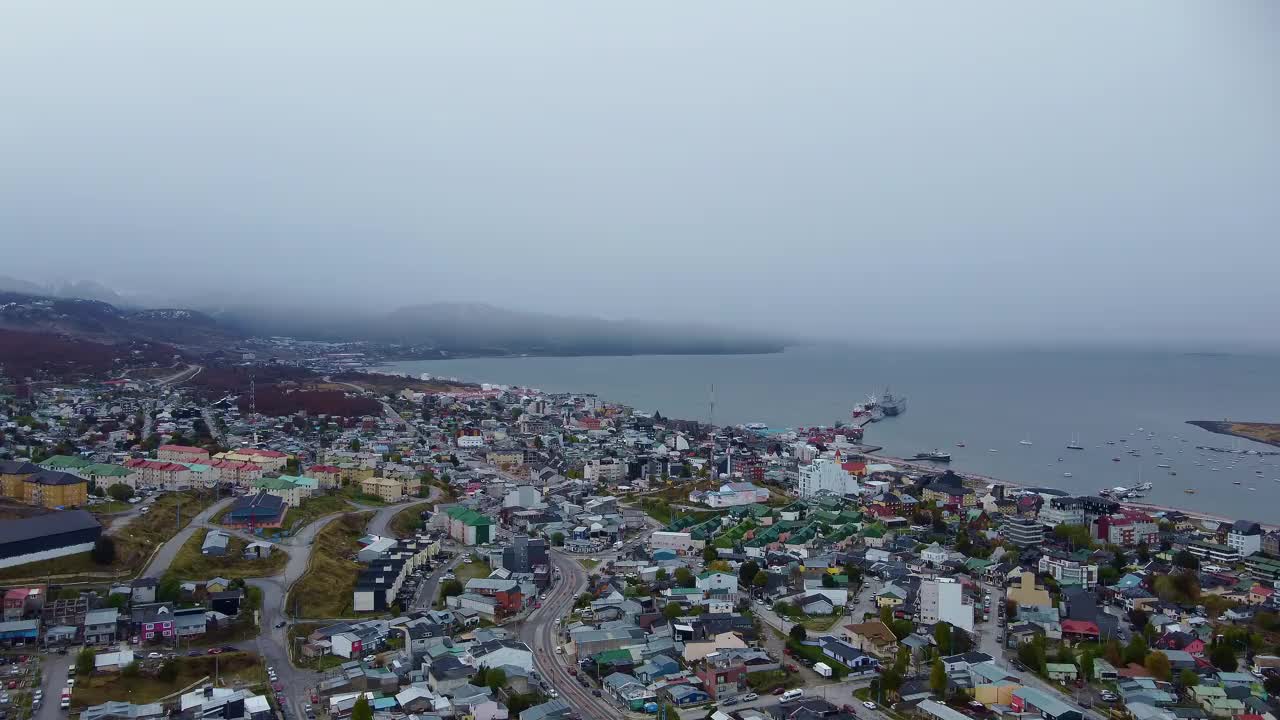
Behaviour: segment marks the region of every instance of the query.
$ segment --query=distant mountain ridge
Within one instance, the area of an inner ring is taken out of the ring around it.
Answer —
[[[123,310],[109,303],[98,300],[42,296],[16,292],[0,291],[0,328],[30,332],[57,333],[110,343],[132,340],[146,340],[177,345],[206,346],[245,338],[243,333],[219,323],[208,315],[188,309]]]
[[[322,321],[293,313],[229,311],[216,317],[258,335],[287,335],[332,340],[363,340],[439,350],[449,354],[620,355],[645,354],[713,354],[778,352],[786,345],[782,340],[710,327],[634,321],[619,321],[512,310],[481,303],[442,302],[402,307],[386,313],[327,313]]]
[[[435,303],[403,307],[386,313],[339,310],[302,309],[277,306],[224,309],[209,313],[187,308],[127,309],[99,299],[72,298],[29,292],[0,290],[0,328],[30,332],[58,333],[105,342],[147,340],[194,348],[219,349],[252,336],[281,336],[339,342],[363,341],[404,346],[407,354],[419,357],[443,357],[463,355],[592,355],[768,353],[780,351],[786,343],[778,339],[709,327],[635,321],[619,321],[511,310],[480,303]],[[22,282],[0,277],[0,286],[23,287]],[[101,294],[116,295],[103,287]],[[84,284],[67,284],[70,289]]]

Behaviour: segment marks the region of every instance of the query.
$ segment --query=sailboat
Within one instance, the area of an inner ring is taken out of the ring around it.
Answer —
[[[1084,448],[1079,441],[1078,435],[1073,434],[1072,439],[1066,446],[1067,449],[1078,450],[1083,450]]]
[[[1033,444],[1028,435],[1028,436],[1021,441],[1020,440],[1019,444],[1029,446]]]

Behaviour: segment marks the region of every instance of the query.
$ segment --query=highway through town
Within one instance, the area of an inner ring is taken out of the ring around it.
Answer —
[[[541,608],[535,609],[521,627],[520,639],[533,649],[535,666],[543,679],[560,693],[562,698],[573,708],[579,718],[622,718],[623,713],[604,699],[593,695],[590,689],[583,687],[569,672],[564,655],[557,655],[554,650],[560,645],[559,637],[562,626],[555,621],[568,616],[577,598],[587,588],[587,574],[577,560],[553,550],[550,558],[552,566],[560,571],[560,578],[549,590]]]

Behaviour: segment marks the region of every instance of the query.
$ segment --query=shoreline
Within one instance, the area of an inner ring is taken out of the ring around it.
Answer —
[[[1254,436],[1236,429],[1236,426],[1248,426],[1271,432],[1280,438],[1280,423],[1272,423],[1226,420],[1216,421],[1192,420],[1185,423],[1215,434],[1232,437],[1272,447],[1280,448],[1280,441]]]
[[[1135,507],[1158,512],[1176,512],[1195,519],[1229,523],[1234,522],[1237,518],[1174,506],[1131,500],[1116,500],[1122,506]],[[1021,490],[1034,490],[1038,488],[1059,489],[1043,485],[1030,485],[1001,479],[975,473],[962,472],[953,470],[954,474],[960,477],[975,489],[985,489],[987,485],[996,484]],[[861,446],[867,448],[868,452],[862,452],[868,459],[880,461],[909,469],[937,473],[952,469],[925,462],[909,460],[875,453],[880,449],[872,446]],[[1259,521],[1259,525],[1265,530],[1273,530],[1280,529],[1280,524]],[[1073,497],[1079,497],[1080,493],[1068,493]]]
[[[989,485],[996,484],[1019,490],[1050,489],[1059,490],[1071,496],[1087,495],[1092,494],[1075,492],[1043,484],[1031,484],[972,472],[958,471],[946,464],[933,463],[926,461],[915,461],[879,453],[883,447],[864,443],[857,446],[857,451],[872,461],[883,462],[911,471],[937,474],[950,470],[972,487],[984,489]],[[1121,505],[1145,508],[1156,511],[1178,512],[1193,518],[1218,522],[1231,522],[1238,519],[1176,506],[1130,501],[1120,501]],[[376,374],[397,375],[413,378],[415,374],[399,369],[394,369],[385,364],[374,370],[365,370]],[[497,383],[514,389],[523,390],[532,389],[518,384]],[[1267,529],[1280,529],[1280,524],[1259,523]],[[732,426],[723,426],[712,426],[715,432]],[[704,425],[703,421],[688,421]],[[783,430],[771,430],[771,435]],[[1189,424],[1197,425],[1197,421],[1188,421]],[[507,359],[521,356],[506,356]],[[608,402],[613,402],[606,398],[601,398]]]

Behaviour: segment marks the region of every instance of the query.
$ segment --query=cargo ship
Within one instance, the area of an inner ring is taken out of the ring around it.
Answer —
[[[920,461],[949,462],[953,459],[951,454],[937,450],[919,453],[908,459]]]
[[[885,416],[895,416],[900,414],[906,410],[906,396],[895,396],[888,387],[879,401],[879,406],[883,411]]]

